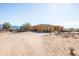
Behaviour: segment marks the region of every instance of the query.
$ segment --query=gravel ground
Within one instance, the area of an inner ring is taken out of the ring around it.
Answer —
[[[71,36],[67,38],[65,37],[64,36],[51,34],[51,35],[47,33],[43,35],[41,34],[40,36],[39,33],[28,32],[20,33],[15,33],[3,32],[5,33],[0,33],[0,55],[11,56],[78,56],[79,54],[79,37],[77,34],[76,37],[78,38],[75,38],[71,37]]]

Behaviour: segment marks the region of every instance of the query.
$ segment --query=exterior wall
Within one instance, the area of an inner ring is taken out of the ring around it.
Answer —
[[[62,26],[54,26],[54,31],[63,31],[64,27]]]
[[[44,32],[42,31],[47,29],[48,28],[41,26],[33,26],[32,29],[33,31]]]
[[[42,32],[48,32],[59,31],[63,31],[64,27],[62,26],[51,26],[53,27],[49,26],[34,26],[30,29],[33,31]]]

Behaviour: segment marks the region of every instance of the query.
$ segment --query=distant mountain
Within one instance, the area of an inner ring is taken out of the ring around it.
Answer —
[[[0,29],[3,27],[0,23]]]
[[[19,26],[12,26],[12,29],[19,29],[21,27]]]
[[[15,29],[19,29],[21,27],[19,26],[14,25],[10,28]],[[0,29],[3,27],[1,23],[0,25]]]

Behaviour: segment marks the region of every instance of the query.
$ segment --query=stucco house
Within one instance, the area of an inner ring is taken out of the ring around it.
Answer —
[[[32,26],[31,30],[33,31],[40,32],[48,32],[59,31],[63,31],[64,26],[63,28],[63,26],[58,26],[46,24],[40,24],[38,25]]]

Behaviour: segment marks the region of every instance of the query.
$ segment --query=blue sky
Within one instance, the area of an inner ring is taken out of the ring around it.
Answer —
[[[0,24],[3,24],[5,22],[9,22],[13,25],[18,25],[19,26],[27,22],[31,23],[32,25],[41,24],[50,24],[54,25],[52,24],[57,25],[62,25],[68,28],[69,27],[75,27],[75,28],[79,27],[79,4],[75,3],[77,4],[69,3],[43,3],[45,4],[37,3],[33,4],[35,3],[18,4],[10,4],[6,3],[8,4],[0,4]]]

